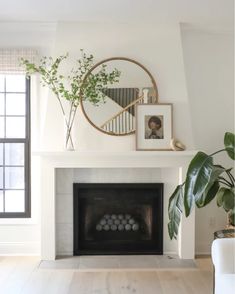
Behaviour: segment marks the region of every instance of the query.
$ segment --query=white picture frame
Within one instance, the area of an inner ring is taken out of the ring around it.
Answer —
[[[136,150],[157,150],[162,151],[167,150],[171,150],[170,143],[173,136],[172,126],[173,124],[172,104],[168,103],[163,104],[137,104],[136,107]]]

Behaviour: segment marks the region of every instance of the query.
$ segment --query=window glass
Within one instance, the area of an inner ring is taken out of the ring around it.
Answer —
[[[30,196],[29,189],[30,185],[29,180],[29,171],[26,170],[29,168],[29,153],[24,152],[30,148],[29,133],[29,114],[26,110],[29,99],[29,84],[30,80],[26,80],[25,75],[0,75],[0,217],[30,217]]]
[[[26,90],[26,85],[25,76],[23,75],[6,75],[6,92],[25,92]]]
[[[0,117],[0,138],[4,138],[4,132],[5,126],[5,122],[3,117]]]
[[[24,167],[5,167],[5,173],[4,171],[5,179],[5,189],[24,189]]]
[[[25,118],[23,117],[6,117],[6,138],[25,138]]]
[[[13,166],[11,165],[19,166],[23,166],[24,164],[24,144],[22,143],[6,143],[5,146],[5,165],[8,165]]]
[[[3,167],[0,167],[0,189],[3,189]]]
[[[0,166],[4,165],[3,164],[3,143],[0,143]]]
[[[10,191],[6,190],[5,193],[5,212],[24,212],[25,208],[25,202],[24,191],[14,190]]]
[[[3,191],[0,191],[0,212],[3,212]]]
[[[4,115],[5,104],[4,99],[5,99],[5,95],[2,93],[0,93],[0,115]]]
[[[25,94],[18,94],[12,93],[14,94],[6,94],[6,115],[25,115],[26,112],[25,97],[26,99]]]

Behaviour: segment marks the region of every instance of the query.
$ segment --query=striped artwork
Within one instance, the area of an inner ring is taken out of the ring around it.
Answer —
[[[138,103],[145,103],[149,102],[151,89],[149,88],[142,89],[136,88],[109,88],[104,91],[105,95],[111,99],[120,106],[122,107],[122,110],[117,113],[99,127],[103,129],[103,130],[112,133],[119,134],[123,134],[132,132],[135,128],[135,105]]]

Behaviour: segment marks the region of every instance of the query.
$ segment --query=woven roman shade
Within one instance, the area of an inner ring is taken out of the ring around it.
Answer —
[[[24,68],[20,65],[20,60],[22,57],[30,61],[31,62],[35,62],[37,57],[37,52],[35,49],[25,48],[0,48],[0,74],[24,74],[25,72]]]

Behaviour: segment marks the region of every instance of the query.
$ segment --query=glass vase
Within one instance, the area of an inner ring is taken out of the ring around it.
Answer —
[[[72,125],[69,125],[67,122],[66,118],[64,118],[64,147],[65,151],[73,151],[75,150],[72,136]]]

